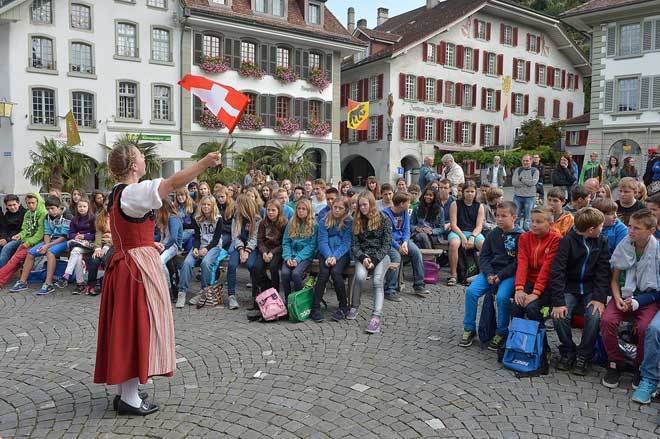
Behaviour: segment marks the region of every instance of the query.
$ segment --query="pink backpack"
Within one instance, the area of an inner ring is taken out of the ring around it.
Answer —
[[[262,316],[265,321],[271,321],[287,315],[287,309],[277,290],[271,288],[262,292],[256,297],[256,301],[260,309]]]
[[[437,284],[439,277],[439,267],[434,261],[423,261],[424,271],[424,284]]]

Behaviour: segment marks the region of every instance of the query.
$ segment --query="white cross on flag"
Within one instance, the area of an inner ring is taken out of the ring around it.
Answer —
[[[204,77],[191,75],[186,75],[177,83],[181,86],[197,97],[204,103],[208,110],[212,113],[229,129],[229,133],[231,134],[242,115],[249,101],[249,97],[239,92],[233,88],[210,80]]]

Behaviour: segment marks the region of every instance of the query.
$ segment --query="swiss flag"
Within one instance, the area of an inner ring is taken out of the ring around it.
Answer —
[[[181,86],[200,99],[211,112],[222,122],[227,126],[231,135],[242,115],[249,101],[249,97],[228,86],[212,81],[204,77],[191,75],[186,75],[177,83]]]

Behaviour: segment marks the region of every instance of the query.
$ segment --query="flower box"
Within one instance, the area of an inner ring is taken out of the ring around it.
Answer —
[[[300,129],[300,124],[296,119],[290,118],[279,118],[276,122],[276,126],[274,127],[274,131],[280,134],[290,136]]]
[[[239,72],[240,76],[245,77],[252,77],[257,79],[261,79],[263,77],[264,73],[262,69],[254,63],[249,61],[245,61],[240,64]]]
[[[208,109],[204,109],[202,113],[199,121],[199,125],[205,128],[210,129],[221,129],[225,127],[225,125],[212,113]]]
[[[325,90],[329,86],[330,82],[326,78],[324,73],[321,69],[315,68],[317,69],[312,69],[309,73],[308,82],[316,87],[321,91]]]
[[[317,120],[313,120],[309,122],[309,127],[307,131],[308,134],[318,137],[325,137],[330,134],[331,130],[330,124]]]
[[[291,67],[277,67],[274,76],[277,80],[285,84],[294,83],[298,78],[297,76]]]
[[[220,57],[214,57],[204,56],[199,66],[201,70],[202,70],[208,73],[217,73],[215,74],[223,73],[230,69],[229,63],[224,59]]]
[[[243,115],[238,123],[238,128],[242,130],[255,131],[260,131],[263,127],[263,123],[261,117],[250,114],[243,114]]]

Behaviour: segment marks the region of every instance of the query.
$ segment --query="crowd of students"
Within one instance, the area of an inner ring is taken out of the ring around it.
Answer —
[[[645,186],[630,176],[617,180],[619,197],[615,201],[602,176],[595,175],[570,188],[556,187],[548,191],[546,201],[536,198],[530,213],[521,218],[526,203],[503,200],[503,172],[493,168],[495,177],[477,187],[474,181],[465,181],[453,160],[443,158],[444,174],[425,170],[419,180],[425,187],[398,179],[394,185],[369,177],[364,190],[358,193],[348,181],[331,188],[322,178],[295,187],[289,180],[267,182],[254,174],[246,176],[247,185],[198,182],[176,191],[156,213],[155,245],[160,252],[164,270],[178,270],[176,309],[198,302],[199,295],[188,296],[195,267],[201,267],[201,288],[214,281],[218,258],[228,257],[227,278],[228,308],[238,310],[236,269],[243,264],[249,270],[252,295],[251,310],[257,309],[256,295],[269,288],[277,289],[285,302],[290,294],[303,288],[313,260],[320,260],[310,318],[319,323],[326,319],[320,304],[331,279],[339,305],[329,316],[335,321],[357,319],[361,293],[369,280],[373,287],[373,311],[365,331],[380,333],[384,300],[401,301],[396,289],[399,268],[392,263],[411,263],[414,294],[428,297],[422,251],[447,243],[449,272],[446,285],[456,285],[460,249],[478,251],[480,271],[466,290],[461,347],[471,346],[475,337],[478,300],[491,290],[497,298],[497,330],[487,347],[499,351],[506,341],[510,317],[525,317],[543,322],[551,316],[560,341],[557,367],[582,376],[588,372],[596,338],[601,335],[609,360],[602,384],[616,388],[625,363],[618,345],[618,323],[631,316],[635,321],[638,342],[633,400],[648,404],[657,386],[660,355],[660,252],[659,239],[660,193],[646,199]],[[89,200],[81,191],[73,191],[70,205],[65,206],[58,191],[52,191],[44,199],[38,194],[26,194],[23,207],[16,195],[6,195],[0,225],[0,287],[7,286],[16,271],[21,268],[21,276],[8,291],[14,293],[28,289],[28,278],[38,257],[46,256],[46,279],[36,295],[46,295],[75,281],[74,294],[99,295],[98,269],[114,254],[104,194],[95,192]],[[537,185],[529,171],[532,158],[526,155],[522,166],[511,174],[516,184]],[[583,308],[585,322],[579,346],[571,335],[571,317]],[[349,299],[343,272],[354,261],[356,283]],[[57,258],[68,250],[69,256],[64,273],[56,278]],[[178,255],[185,256],[179,266],[169,263]]]

